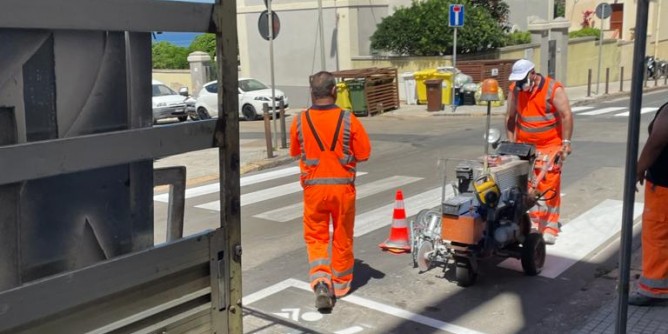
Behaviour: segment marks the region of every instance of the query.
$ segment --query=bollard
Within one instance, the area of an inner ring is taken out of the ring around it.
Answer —
[[[605,95],[608,95],[609,93],[609,68],[606,68],[605,79]]]
[[[588,70],[588,74],[587,93],[587,97],[591,97],[591,90],[592,74],[592,70],[590,69]]]
[[[271,131],[270,120],[269,107],[267,103],[263,103],[263,115],[265,134],[266,143],[267,151],[267,158],[273,158],[272,135]]]
[[[286,132],[285,113],[285,108],[284,101],[280,99],[279,106],[279,112],[281,132],[281,148],[283,149],[287,148],[287,136]]]
[[[668,73],[664,73],[664,87],[667,83],[668,85]]]
[[[658,84],[658,78],[656,74],[656,72],[658,69],[655,70],[654,79],[654,86],[655,88]]]
[[[624,73],[624,69],[623,65],[620,69],[620,87],[619,91],[622,92],[623,92]]]

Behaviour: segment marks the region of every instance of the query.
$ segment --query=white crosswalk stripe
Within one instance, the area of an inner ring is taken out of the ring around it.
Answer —
[[[580,112],[589,110],[594,109],[594,107],[584,106],[581,106],[577,107],[571,107],[571,111],[574,113],[578,113]]]
[[[604,108],[592,110],[592,111],[583,112],[576,114],[579,116],[591,116],[604,114],[622,110],[627,109],[624,107],[607,107],[609,108]]]
[[[609,241],[620,231],[622,202],[614,200],[605,200],[563,226],[556,245],[547,247],[547,256],[544,269],[540,275],[546,278],[555,279],[575,264],[584,260]],[[359,237],[383,228],[388,228],[392,224],[395,205],[394,192],[404,186],[420,181],[422,177],[395,175],[368,182],[364,182],[368,175],[357,184],[357,200],[379,195],[384,199],[378,207],[358,208],[355,223],[354,237]],[[298,173],[298,167],[290,167],[257,174],[244,178],[243,184],[247,186],[275,180],[284,177],[283,184],[251,192],[241,192],[241,206],[256,205],[261,208],[265,204],[276,198],[301,192],[301,185],[292,178],[285,177]],[[439,186],[416,192],[415,188],[404,200],[405,213],[409,219],[417,214],[420,210],[438,208],[442,200],[442,188]],[[258,213],[252,217],[282,223],[299,219],[303,213],[302,197],[293,196],[287,201],[288,205],[283,207]],[[208,195],[218,191],[218,182],[213,184],[196,187],[187,190],[187,198],[194,198]],[[500,263],[498,267],[522,271],[519,260],[509,258]],[[204,204],[194,205],[195,208],[219,211],[220,201],[212,201]],[[634,219],[641,215],[642,203],[635,203]],[[163,202],[167,195],[161,194],[154,197],[157,202]],[[446,196],[453,195],[452,188],[448,186]],[[358,172],[358,176],[373,174],[367,172]],[[644,108],[641,112],[647,113],[650,108]]]
[[[357,198],[358,200],[369,196],[405,185],[420,180],[421,178],[405,176],[394,176],[364,184],[357,186]],[[286,222],[301,217],[303,214],[303,203],[300,202],[281,208],[265,212],[254,216],[254,217],[279,222]]]
[[[644,114],[657,111],[659,109],[655,107],[643,107],[645,108],[641,108],[640,114]],[[615,114],[616,117],[626,117],[630,116],[630,111],[626,111],[626,112]]]
[[[302,190],[300,182],[294,182],[286,184],[254,192],[242,194],[240,197],[241,206],[250,205],[282,196],[298,192]],[[219,211],[220,209],[220,200],[214,201],[195,206],[197,208]],[[356,172],[356,178],[367,174],[367,172]]]
[[[268,172],[253,175],[240,178],[240,186],[245,186],[267,181],[287,176],[294,175],[299,173],[299,167],[296,166],[287,168],[279,169]],[[185,198],[187,199],[209,194],[218,193],[220,190],[220,183],[213,183],[202,186],[186,189]],[[168,202],[168,194],[154,195],[154,201],[164,202]]]

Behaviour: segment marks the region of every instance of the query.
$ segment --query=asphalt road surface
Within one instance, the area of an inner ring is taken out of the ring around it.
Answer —
[[[438,266],[424,273],[413,267],[411,255],[391,255],[380,251],[378,244],[388,238],[396,190],[402,189],[409,221],[420,209],[437,207],[441,199],[442,174],[437,163],[439,159],[475,159],[483,154],[484,117],[438,117],[399,119],[377,117],[361,118],[373,141],[372,159],[359,165],[355,252],[356,262],[352,294],[338,302],[330,314],[320,314],[314,309],[312,292],[308,290],[306,256],[301,233],[301,193],[296,163],[242,176],[241,184],[244,306],[270,320],[270,325],[254,328],[252,323],[245,324],[246,332],[263,333],[563,333],[578,327],[588,313],[611,301],[615,294],[614,284],[621,216],[629,100],[625,98],[576,108],[573,153],[565,162],[562,183],[562,233],[555,246],[548,246],[548,259],[542,275],[530,277],[517,270],[517,261],[494,257],[480,261],[479,276],[476,284],[465,289],[456,285],[452,266]],[[192,187],[186,205],[186,235],[218,226],[217,183]],[[644,95],[641,131],[641,148],[646,138],[646,128],[656,109],[664,102],[662,93]],[[262,122],[242,123],[242,137],[262,136]],[[156,222],[164,221],[166,208],[164,202],[156,201]],[[503,130],[503,117],[493,117],[492,126]],[[640,215],[642,193],[636,195],[636,218]],[[156,232],[156,242],[165,236]]]

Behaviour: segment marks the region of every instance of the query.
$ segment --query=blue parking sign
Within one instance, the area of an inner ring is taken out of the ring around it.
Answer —
[[[452,27],[462,27],[464,24],[464,6],[460,4],[451,4],[449,7],[449,26]]]

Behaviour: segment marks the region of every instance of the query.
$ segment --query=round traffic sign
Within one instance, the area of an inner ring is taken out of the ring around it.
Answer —
[[[595,12],[596,16],[600,19],[606,19],[611,16],[612,10],[611,6],[607,3],[601,3],[596,7]]]
[[[270,40],[268,17],[269,17],[267,9],[261,13],[258,22],[258,26],[260,34],[265,40]],[[275,40],[280,30],[280,21],[278,16],[275,11],[272,11],[273,40],[274,38]]]

